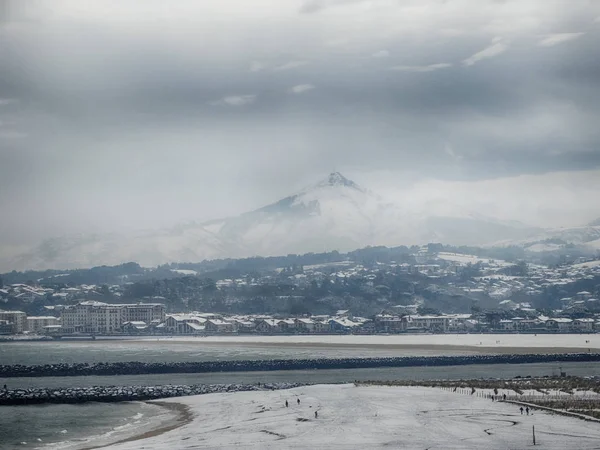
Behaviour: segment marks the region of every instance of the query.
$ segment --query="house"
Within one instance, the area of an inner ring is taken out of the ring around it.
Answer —
[[[203,327],[207,320],[194,314],[168,314],[164,323],[164,327],[161,327],[164,332],[171,334],[195,334],[199,331],[199,327]],[[193,324],[197,326],[188,326],[188,324]]]
[[[517,325],[518,325],[516,321],[508,319],[509,320],[500,320],[498,323],[499,328],[504,331],[513,331],[517,330]]]
[[[586,291],[579,291],[581,292],[577,292],[577,293],[575,296],[577,300],[582,300],[584,301],[592,297],[592,295],[590,292]]]
[[[239,319],[235,319],[233,320],[234,324],[234,327],[238,333],[250,333],[255,331],[255,326],[256,326],[255,322],[254,322],[250,320]]]
[[[306,333],[310,333],[314,332],[315,328],[315,321],[314,321],[310,318],[296,318],[295,321],[295,328],[300,332]]]
[[[398,315],[384,314],[379,314],[375,316],[374,326],[377,331],[388,333],[397,333],[405,330],[406,326],[406,320],[402,320],[402,317]]]
[[[334,333],[346,333],[351,332],[354,328],[359,326],[359,324],[352,321],[346,318],[335,318],[329,320],[330,331]]]
[[[509,299],[499,302],[498,306],[500,309],[507,310],[513,310],[517,308],[518,306],[516,303]]]
[[[38,333],[38,334],[43,332],[44,327],[51,325],[60,325],[60,321],[57,317],[51,316],[27,316],[27,331],[34,333]]]
[[[204,326],[207,333],[231,333],[235,331],[234,323],[224,321],[220,319],[210,319],[205,322]]]
[[[183,334],[189,335],[193,335],[204,334],[206,330],[205,331],[205,326],[192,321],[184,323],[182,328]]]
[[[255,328],[257,332],[264,333],[278,333],[282,331],[279,325],[279,319],[265,318],[258,321]]]
[[[545,324],[547,329],[549,330],[561,332],[565,332],[570,330],[573,322],[573,320],[568,318],[554,318],[546,320]]]
[[[312,320],[314,321],[313,330],[314,333],[321,333],[319,334],[328,333],[330,330],[330,326],[328,320]]]
[[[296,321],[293,319],[284,319],[279,321],[279,326],[282,332],[291,333],[289,332],[294,332],[296,329]]]
[[[142,321],[127,321],[129,322],[124,322],[122,325],[122,331],[127,334],[137,334],[145,332],[148,328],[146,323]]]
[[[586,332],[592,332],[594,329],[594,319],[590,318],[578,318],[580,319],[575,319],[573,322],[573,331]]]
[[[51,335],[60,334],[62,331],[62,325],[46,325],[48,326],[44,326],[42,332],[46,335]]]

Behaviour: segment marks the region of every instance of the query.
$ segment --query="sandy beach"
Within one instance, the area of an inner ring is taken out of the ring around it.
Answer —
[[[521,415],[517,407],[513,404],[493,402],[481,397],[450,392],[434,388],[367,386],[348,385],[320,385],[279,391],[214,394],[177,399],[176,403],[187,405],[193,415],[193,420],[174,429],[162,430],[105,447],[117,450],[163,450],[176,448],[313,449],[360,449],[369,448],[444,449],[491,449],[526,448],[532,445],[532,426],[536,429],[537,449],[563,449],[568,448],[589,449],[596,448],[600,435],[600,424],[538,411],[529,416]]]
[[[141,339],[137,342],[149,343],[154,342],[162,343],[183,344],[196,343],[203,346],[219,346],[274,347],[334,348],[353,348],[403,350],[414,352],[420,350],[430,353],[435,352],[442,354],[448,351],[465,352],[483,354],[573,353],[587,352],[600,350],[600,335],[594,334],[443,334],[435,335],[420,334],[416,335],[304,335],[282,336],[210,336],[202,337],[180,336]]]

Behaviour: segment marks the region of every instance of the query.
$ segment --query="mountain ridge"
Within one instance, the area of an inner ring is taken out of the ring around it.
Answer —
[[[303,254],[308,252],[349,251],[368,246],[384,245],[389,246],[423,244],[434,242],[455,245],[486,245],[494,241],[499,244],[536,242],[552,238],[552,233],[547,230],[524,225],[517,222],[503,221],[445,203],[437,205],[418,205],[420,209],[387,201],[337,172],[333,172],[325,178],[293,194],[271,203],[236,216],[197,223],[182,224],[157,230],[142,230],[132,233],[112,233],[71,236],[47,239],[31,250],[2,263],[4,269],[57,269],[119,264],[125,261],[134,261],[148,267],[171,262],[200,261],[207,259]],[[588,238],[600,238],[600,232],[596,237],[595,228],[591,227]],[[574,232],[573,238],[582,243],[581,233]],[[561,235],[569,237],[568,233],[563,231]]]

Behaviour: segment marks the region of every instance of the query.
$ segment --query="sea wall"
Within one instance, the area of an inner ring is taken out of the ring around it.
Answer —
[[[0,406],[17,405],[27,405],[47,403],[67,403],[104,402],[138,401],[214,393],[284,389],[307,385],[303,383],[265,383],[263,384],[229,384],[207,385],[176,385],[154,386],[101,386],[72,388],[40,388],[5,390],[0,390]]]
[[[185,362],[124,362],[102,363],[61,363],[29,366],[23,365],[0,365],[0,378],[21,377],[112,375],[125,375],[189,373],[232,372],[318,369],[345,369],[391,367],[441,366],[483,364],[514,364],[556,362],[600,362],[600,353],[573,353],[571,354],[515,354],[448,356],[416,356],[377,358],[302,359],[215,361]]]

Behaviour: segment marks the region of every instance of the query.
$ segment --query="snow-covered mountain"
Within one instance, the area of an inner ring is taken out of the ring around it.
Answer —
[[[600,225],[591,225],[579,227],[559,228],[550,228],[529,236],[523,239],[494,242],[492,245],[497,247],[513,245],[522,247],[528,251],[536,253],[558,251],[569,246],[573,246],[593,252],[600,249]]]
[[[112,265],[134,260],[144,266],[152,266],[169,262],[199,261],[206,259],[233,257],[264,256],[337,250],[346,251],[370,245],[408,245],[432,242],[460,245],[481,245],[496,241],[524,241],[544,231],[513,222],[505,222],[447,204],[421,204],[402,197],[389,202],[336,172],[317,183],[267,206],[234,217],[197,224],[193,223],[162,230],[141,231],[133,234],[103,234],[71,236],[46,240],[34,249],[3,263],[1,270],[87,267],[104,264]]]

